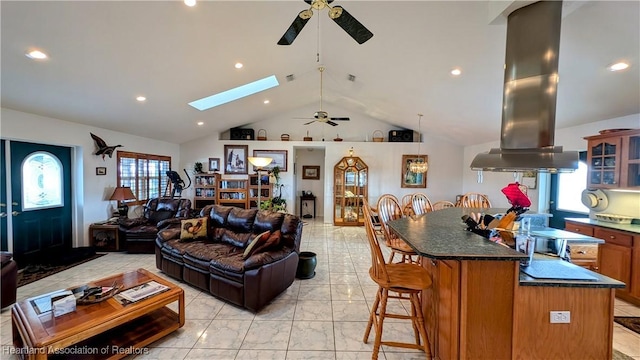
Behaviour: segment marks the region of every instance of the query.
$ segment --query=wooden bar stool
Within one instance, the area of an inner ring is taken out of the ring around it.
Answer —
[[[374,232],[373,225],[368,214],[369,206],[365,204],[365,226],[371,253],[372,263],[369,273],[372,280],[378,284],[378,290],[370,314],[369,320],[364,335],[363,342],[367,344],[372,327],[375,327],[375,340],[372,355],[373,360],[377,359],[381,345],[417,349],[424,351],[426,359],[431,359],[430,344],[421,305],[420,295],[422,291],[431,287],[432,282],[428,273],[421,265],[410,263],[385,263],[378,240]],[[415,343],[382,340],[383,327],[385,318],[404,319],[410,320],[414,331]],[[389,313],[387,312],[388,299],[398,299],[411,301],[411,315]]]
[[[491,203],[486,195],[478,193],[471,193],[471,192],[463,195],[461,199],[461,207],[470,208],[491,208]]]
[[[420,262],[420,257],[415,252],[407,243],[400,239],[393,233],[389,229],[387,224],[389,221],[399,219],[405,216],[404,215],[403,211],[396,197],[391,194],[384,194],[379,198],[376,206],[381,224],[381,226],[385,240],[385,245],[391,249],[391,254],[388,262],[392,263],[396,253],[402,256],[402,262]],[[416,256],[416,260],[412,259]]]
[[[455,207],[455,204],[452,202],[444,200],[440,200],[442,201],[437,201],[437,202],[433,204],[433,211],[441,210],[446,208]]]
[[[412,197],[411,202],[414,215],[421,215],[425,213],[433,211],[433,208],[430,200],[426,194],[420,193],[415,193]]]

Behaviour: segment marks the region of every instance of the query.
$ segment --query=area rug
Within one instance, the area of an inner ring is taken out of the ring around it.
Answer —
[[[618,323],[627,328],[639,334],[640,334],[640,317],[615,316],[614,318],[614,322]]]
[[[98,258],[105,255],[105,253],[94,253],[86,257],[77,259],[70,263],[57,265],[41,264],[28,265],[18,273],[17,280],[17,288],[41,279],[54,274],[68,269],[81,264]]]

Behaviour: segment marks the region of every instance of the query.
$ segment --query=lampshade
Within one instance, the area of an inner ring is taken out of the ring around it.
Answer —
[[[111,200],[123,201],[136,199],[135,195],[132,192],[130,187],[116,187],[110,199]]]
[[[260,169],[270,164],[273,160],[272,158],[264,157],[248,157],[248,161],[254,166]]]
[[[428,163],[420,160],[416,160],[411,163],[409,167],[409,170],[414,173],[425,173],[428,169]],[[419,128],[418,132],[419,134],[418,155],[422,155],[420,153],[421,144],[422,140],[421,127],[421,119],[423,115],[424,114],[418,114],[419,120]]]

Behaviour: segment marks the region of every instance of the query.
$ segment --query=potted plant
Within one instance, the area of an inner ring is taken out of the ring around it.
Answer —
[[[262,201],[260,205],[260,209],[266,210],[267,209],[274,211],[286,211],[286,200],[282,198],[282,188],[284,185],[280,183],[280,169],[277,165],[270,171],[270,175],[275,180],[273,181],[274,189],[278,189],[278,196]]]

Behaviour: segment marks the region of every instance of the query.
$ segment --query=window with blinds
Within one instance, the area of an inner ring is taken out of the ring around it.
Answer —
[[[171,169],[171,158],[167,156],[163,156],[139,153],[117,151],[117,158],[118,163],[117,180],[118,186],[125,186],[130,187],[137,200],[131,204],[145,204],[149,199],[162,196],[164,191],[168,184],[169,180],[165,172]]]

